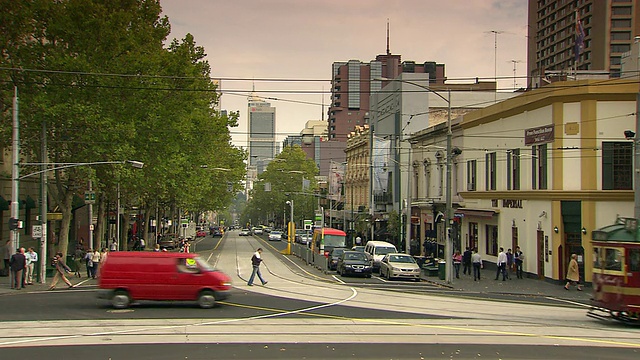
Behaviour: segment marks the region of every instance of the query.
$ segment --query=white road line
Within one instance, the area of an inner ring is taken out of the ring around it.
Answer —
[[[557,298],[553,297],[545,297],[546,299],[562,302],[579,306],[587,308],[591,308],[591,305],[589,305],[581,303],[568,300],[564,299]]]

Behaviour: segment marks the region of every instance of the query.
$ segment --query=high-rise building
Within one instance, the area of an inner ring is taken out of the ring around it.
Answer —
[[[255,94],[253,91],[248,100],[248,135],[249,157],[249,166],[255,166],[259,163],[272,160],[275,156],[277,152],[275,135],[276,109]]]
[[[611,77],[620,77],[621,56],[630,50],[635,36],[640,33],[638,0],[529,0],[528,21],[528,50],[527,65],[530,87],[538,87],[547,73],[575,73],[606,72]]]
[[[335,62],[332,66],[332,90],[331,105],[328,112],[328,140],[346,142],[348,134],[352,132],[357,126],[362,126],[367,123],[370,116],[370,95],[383,87],[380,78],[394,79],[401,73],[428,73],[432,84],[443,84],[445,80],[445,71],[444,64],[437,64],[433,62],[426,62],[419,64],[413,61],[401,62],[401,56],[391,54],[388,49],[386,54],[376,56],[376,60],[365,63],[358,60],[350,60],[346,62]]]

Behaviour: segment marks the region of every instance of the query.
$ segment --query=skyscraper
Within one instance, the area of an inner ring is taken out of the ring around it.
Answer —
[[[590,72],[603,71],[611,77],[620,77],[621,55],[629,51],[634,38],[640,31],[638,20],[638,0],[529,0],[528,29],[528,50],[527,65],[530,87],[538,87],[546,72]]]
[[[271,160],[275,157],[276,153],[275,125],[276,121],[276,109],[255,94],[253,91],[248,100],[248,135],[249,157],[249,166],[255,166],[259,163],[267,162]]]

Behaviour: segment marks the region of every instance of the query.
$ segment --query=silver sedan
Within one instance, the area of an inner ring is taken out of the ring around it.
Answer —
[[[380,275],[389,279],[396,278],[401,278],[412,279],[416,281],[420,281],[420,268],[413,257],[409,255],[400,253],[389,253],[380,261]]]

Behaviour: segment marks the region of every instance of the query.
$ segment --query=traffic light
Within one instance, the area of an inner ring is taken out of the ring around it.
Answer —
[[[19,223],[20,223],[19,219],[14,218],[10,218],[9,221],[9,230],[15,230],[19,228]]]

